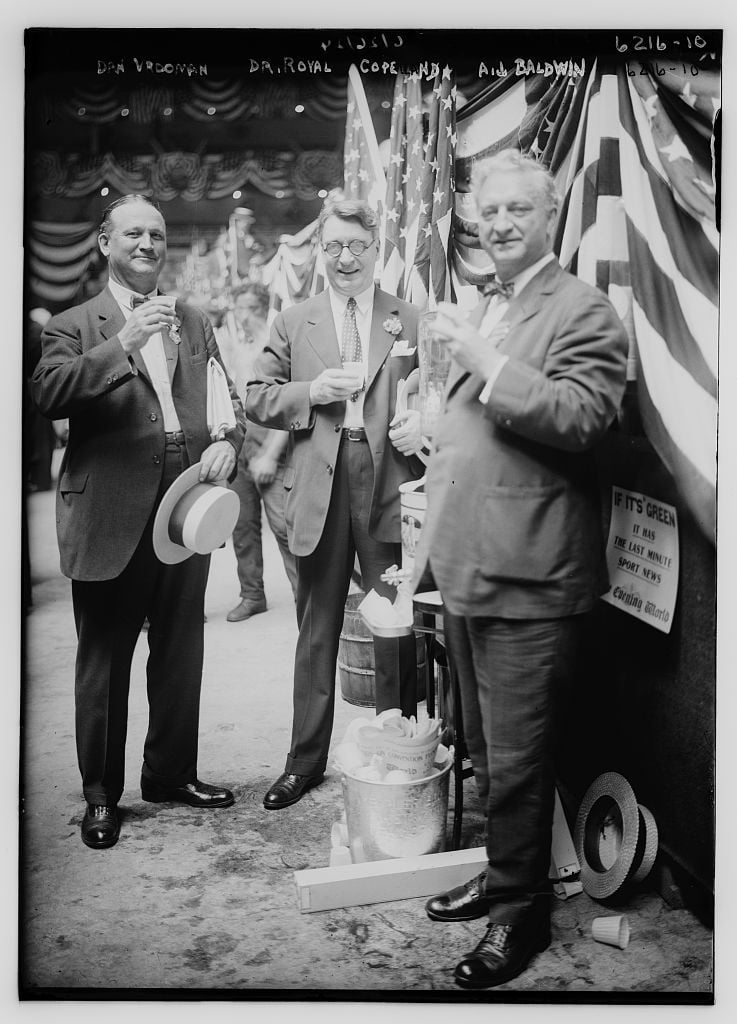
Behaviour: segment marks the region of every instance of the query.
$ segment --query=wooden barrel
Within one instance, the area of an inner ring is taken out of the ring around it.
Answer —
[[[375,707],[375,670],[373,637],[357,609],[366,594],[362,592],[349,594],[345,603],[343,626],[339,639],[337,663],[342,697],[346,702],[359,707]],[[425,644],[422,636],[417,634],[418,699],[422,699],[425,667]]]

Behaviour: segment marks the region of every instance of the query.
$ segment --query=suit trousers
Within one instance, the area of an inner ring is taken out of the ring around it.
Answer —
[[[144,746],[142,777],[163,786],[179,786],[196,780],[200,691],[203,665],[204,597],[211,556],[194,555],[177,565],[164,565],[153,552],[152,531],[156,508],[169,485],[187,466],[186,449],[167,445],[164,472],[156,504],[132,558],[118,578],[97,582],[72,581],[73,606],[78,640],[75,681],[77,751],[85,801],[115,806],[123,793],[131,662],[144,620],[148,618],[147,692],[149,707],[149,724]]]
[[[287,576],[295,596],[297,583],[295,556],[289,551],[284,510],[285,499],[283,485],[284,467],[280,462],[274,482],[263,487],[255,482],[250,471],[244,445],[238,458],[236,477],[230,485],[239,497],[240,512],[232,537],[236,557],[241,599],[259,602],[265,599],[263,572],[262,527],[262,503],[271,530],[277,542]]]
[[[493,922],[518,925],[530,912],[549,916],[551,843],[555,788],[555,754],[572,682],[584,615],[542,620],[522,620],[444,615],[444,630],[449,654],[453,659],[459,682],[465,738],[479,792],[486,809],[486,842],[488,861],[485,892],[494,902],[489,915]]]
[[[304,775],[321,774],[326,768],[333,723],[338,645],[351,576],[357,553],[364,588],[367,592],[373,588],[382,596],[395,597],[395,589],[381,580],[379,575],[401,560],[401,543],[379,542],[370,536],[368,528],[373,484],[373,463],[368,442],[342,439],[335,468],[330,502],[322,535],[314,552],[308,556],[297,558],[297,614],[299,631],[296,649],[294,681],[294,714],[290,752],[286,764],[286,772]],[[416,713],[417,685],[416,640],[411,636],[397,639],[374,638],[376,713],[398,706],[406,716]]]

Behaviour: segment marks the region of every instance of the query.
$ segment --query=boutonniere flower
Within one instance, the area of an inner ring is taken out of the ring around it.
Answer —
[[[383,328],[391,335],[396,336],[400,334],[403,329],[403,325],[400,319],[393,316],[386,319],[383,323]]]
[[[169,327],[169,337],[171,342],[178,345],[181,341],[180,329],[181,325],[181,321],[177,316],[175,323]]]

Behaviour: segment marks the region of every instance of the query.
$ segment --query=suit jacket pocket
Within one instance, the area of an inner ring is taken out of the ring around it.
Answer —
[[[478,538],[480,549],[476,554],[484,577],[497,581],[504,580],[533,583],[565,579],[575,564],[576,540],[579,526],[565,487],[559,484],[525,487],[493,487],[485,492],[479,515],[480,532],[469,530],[469,541],[473,543],[474,534]]]
[[[191,352],[190,355],[190,361],[192,365],[198,365],[205,364],[208,358],[208,355],[206,351],[202,350],[203,351]]]
[[[83,493],[86,487],[89,475],[88,473],[78,474],[67,472],[62,476],[59,486],[60,492],[63,496],[69,493]]]

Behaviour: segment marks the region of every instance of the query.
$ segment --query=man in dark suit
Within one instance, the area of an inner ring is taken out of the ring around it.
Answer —
[[[480,794],[486,804],[488,868],[481,876],[428,902],[427,914],[437,921],[464,921],[489,915],[489,926],[480,944],[455,967],[456,983],[467,988],[491,987],[514,978],[550,940],[549,873],[555,778],[553,759],[557,719],[562,713],[582,624],[605,587],[606,576],[597,483],[592,449],[614,419],[625,385],[627,338],[622,324],[605,295],[562,270],[551,249],[558,202],[552,179],[540,165],[510,149],[477,166],[473,181],[481,244],[493,261],[497,278],[486,297],[468,319],[456,306],[441,304],[435,327],[454,358],[427,476],[428,507],[420,541],[443,599],[445,635],[459,676],[467,744]]]
[[[42,356],[33,377],[34,397],[41,411],[50,418],[69,417],[69,439],[60,472],[57,496],[57,529],[63,573],[70,577],[78,642],[75,687],[77,750],[87,808],[81,827],[82,842],[93,848],[111,847],[119,837],[118,803],[124,789],[124,761],[131,659],[144,619],[149,619],[147,679],[150,714],[141,777],[142,799],[154,802],[181,802],[196,807],[223,807],[234,802],[230,790],[200,782],[197,777],[198,718],[203,658],[204,596],[210,557],[196,554],[178,564],[164,565],[153,552],[152,531],[156,509],[171,483],[189,466],[201,462],[200,481],[223,482],[232,475],[245,432],[245,418],[233,386],[229,387],[237,425],[214,443],[207,424],[207,366],[210,355],[220,359],[209,320],[197,310],[157,294],[157,281],[166,257],[166,227],[159,209],[143,196],[130,195],[113,202],[103,217],[97,241],[109,264],[109,284],[97,297],[50,320],[44,332]]]
[[[329,288],[318,296],[279,313],[272,327],[269,343],[256,363],[255,378],[247,387],[246,416],[264,425],[290,431],[284,479],[289,546],[297,559],[297,611],[299,630],[295,660],[293,725],[291,747],[284,772],[264,797],[264,806],[270,810],[289,806],[324,778],[333,722],[337,651],[345,602],[357,553],[364,587],[384,595],[392,592],[379,576],[401,558],[399,485],[421,474],[422,465],[411,457],[422,447],[417,412],[393,422],[398,383],[416,367],[417,309],[374,287],[374,268],[378,253],[378,219],[368,204],[332,194],[320,214],[319,231]],[[416,713],[416,646],[410,636],[400,639],[374,639],[376,712],[399,706],[405,715]]]

